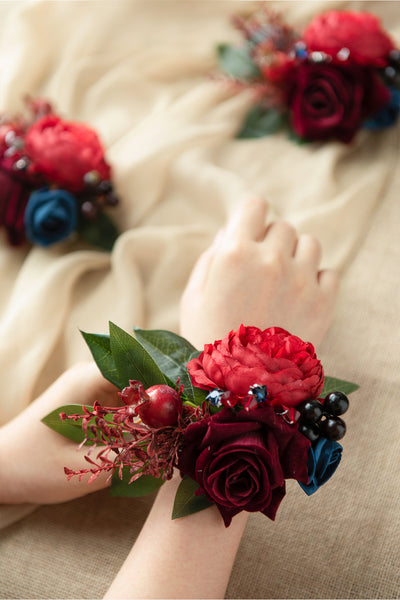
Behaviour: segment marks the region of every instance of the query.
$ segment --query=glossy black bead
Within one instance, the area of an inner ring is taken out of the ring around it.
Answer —
[[[100,194],[107,194],[111,192],[112,192],[113,188],[112,183],[108,180],[101,180],[96,187],[96,192]]]
[[[335,391],[327,395],[324,400],[324,411],[329,414],[334,416],[338,416],[344,414],[347,410],[349,406],[349,401],[347,396],[343,393],[339,391]]]
[[[26,170],[29,165],[30,161],[26,157],[22,157],[16,161],[13,165],[13,169],[17,171],[22,171]]]
[[[83,179],[85,184],[90,187],[93,187],[99,184],[100,180],[100,175],[95,169],[84,174]]]
[[[346,432],[346,426],[344,421],[340,417],[334,416],[329,416],[320,422],[320,429],[321,435],[329,440],[333,441],[337,441],[343,438]]]
[[[117,206],[119,202],[119,197],[112,193],[110,193],[105,196],[105,201],[106,205],[111,206]]]
[[[399,84],[400,80],[400,68],[389,65],[391,66],[387,66],[384,70],[384,78],[389,85],[393,85],[397,86]]]
[[[316,400],[317,399],[313,399],[304,402],[300,407],[298,407],[301,414],[302,420],[312,422],[316,422],[320,420],[322,416],[323,412],[323,407],[320,401]]]
[[[396,67],[400,68],[400,50],[396,49],[394,49],[390,51],[389,56],[389,60],[390,64]]]
[[[313,423],[300,422],[299,424],[298,431],[304,435],[306,437],[312,442],[314,442],[318,440],[320,436],[320,431],[317,425]]]
[[[92,221],[97,217],[98,213],[98,207],[89,201],[86,201],[82,203],[81,209],[82,215],[88,220]]]

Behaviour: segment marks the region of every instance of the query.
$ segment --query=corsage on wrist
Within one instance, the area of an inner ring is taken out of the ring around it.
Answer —
[[[239,138],[255,138],[286,129],[290,138],[299,141],[323,141],[331,139],[349,143],[360,128],[381,129],[394,125],[398,117],[400,108],[400,52],[376,16],[368,12],[344,11],[328,11],[316,16],[300,35],[277,14],[264,7],[246,19],[238,16],[233,18],[233,22],[244,38],[242,45],[219,44],[218,49],[219,66],[228,77],[229,84],[234,90],[253,89],[255,97],[255,106],[250,110],[238,135]]]
[[[118,235],[117,228],[104,209],[115,206],[118,202],[111,180],[111,169],[105,158],[103,148],[96,132],[85,124],[62,119],[54,111],[50,103],[41,99],[27,99],[30,117],[2,115],[0,119],[0,227],[4,227],[10,244],[16,246],[21,245],[27,241],[36,245],[49,246],[75,235],[90,244],[109,251]]]
[[[284,496],[286,479],[295,479],[309,496],[331,477],[341,460],[342,448],[338,441],[344,436],[346,428],[341,416],[348,408],[347,394],[357,389],[357,385],[326,376],[312,345],[278,327],[263,330],[243,326],[198,352],[187,340],[168,331],[135,329],[135,338],[110,322],[110,335],[82,333],[102,374],[119,388],[123,406],[117,407],[66,405],[45,416],[42,422],[66,437],[88,447],[88,468],[77,471],[65,467],[66,477],[88,478],[89,484],[105,471],[112,480],[111,495],[140,496],[156,490],[179,469],[182,479],[176,495],[172,518],[178,518],[216,504],[227,527],[233,516],[242,511],[261,512],[273,520]]]

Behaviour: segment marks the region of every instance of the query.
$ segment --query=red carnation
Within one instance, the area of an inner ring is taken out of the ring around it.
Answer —
[[[387,65],[387,58],[390,51],[395,48],[394,43],[382,27],[379,19],[371,13],[350,11],[329,11],[315,17],[304,31],[303,38],[310,52],[316,51],[328,54],[336,61],[341,61],[336,55],[343,49],[349,50],[348,62],[366,66],[383,67]]]
[[[267,385],[268,401],[273,405],[295,406],[304,400],[317,397],[322,390],[324,379],[323,368],[315,353],[313,345],[304,341],[281,328],[272,327],[263,331],[255,327],[246,327],[242,325],[236,332],[231,331],[223,340],[206,345],[198,358],[190,361],[187,366],[193,384],[200,388],[210,390],[217,388],[230,391],[240,399],[246,397],[251,385]]]
[[[198,494],[204,494],[219,510],[227,527],[230,524],[232,517],[243,510],[250,512],[261,512],[273,520],[279,505],[285,494],[285,479],[292,478],[308,484],[307,457],[311,442],[294,427],[286,424],[271,406],[265,404],[247,412],[242,410],[237,413],[225,408],[215,415],[191,424],[185,429],[177,466],[181,470],[181,474],[189,476],[199,484]]]
[[[47,115],[35,122],[27,131],[25,141],[25,151],[32,163],[30,167],[31,172],[43,174],[49,181],[74,192],[78,192],[82,190],[85,184],[83,178],[86,173],[92,171],[97,171],[101,179],[110,179],[110,166],[105,162],[103,149],[100,141],[95,131],[82,123],[66,121],[54,115]]]

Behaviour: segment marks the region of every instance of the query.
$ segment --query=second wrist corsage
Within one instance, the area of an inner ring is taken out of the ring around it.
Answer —
[[[16,116],[2,115],[0,121],[0,226],[6,230],[8,240],[11,245],[18,246],[26,242],[46,247],[75,236],[92,245],[110,251],[119,232],[105,209],[116,206],[118,202],[111,180],[111,167],[106,161],[103,148],[97,133],[84,123],[66,120],[58,116],[50,103],[42,99],[27,99],[29,116]]]
[[[243,37],[241,45],[219,44],[218,49],[219,66],[233,90],[251,89],[254,93],[254,106],[248,113],[238,134],[238,138],[257,138],[282,130],[288,131],[290,138],[299,142],[335,140],[349,143],[361,128],[378,130],[391,126],[397,121],[400,108],[400,51],[375,15],[366,12],[332,10],[316,15],[300,34],[277,13],[264,7],[245,18],[234,16],[233,23]]]

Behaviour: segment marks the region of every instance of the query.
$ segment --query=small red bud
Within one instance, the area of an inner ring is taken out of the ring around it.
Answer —
[[[136,405],[142,402],[147,399],[147,396],[142,383],[139,381],[133,380],[129,380],[129,386],[125,387],[122,391],[118,393],[121,398],[126,405]]]

